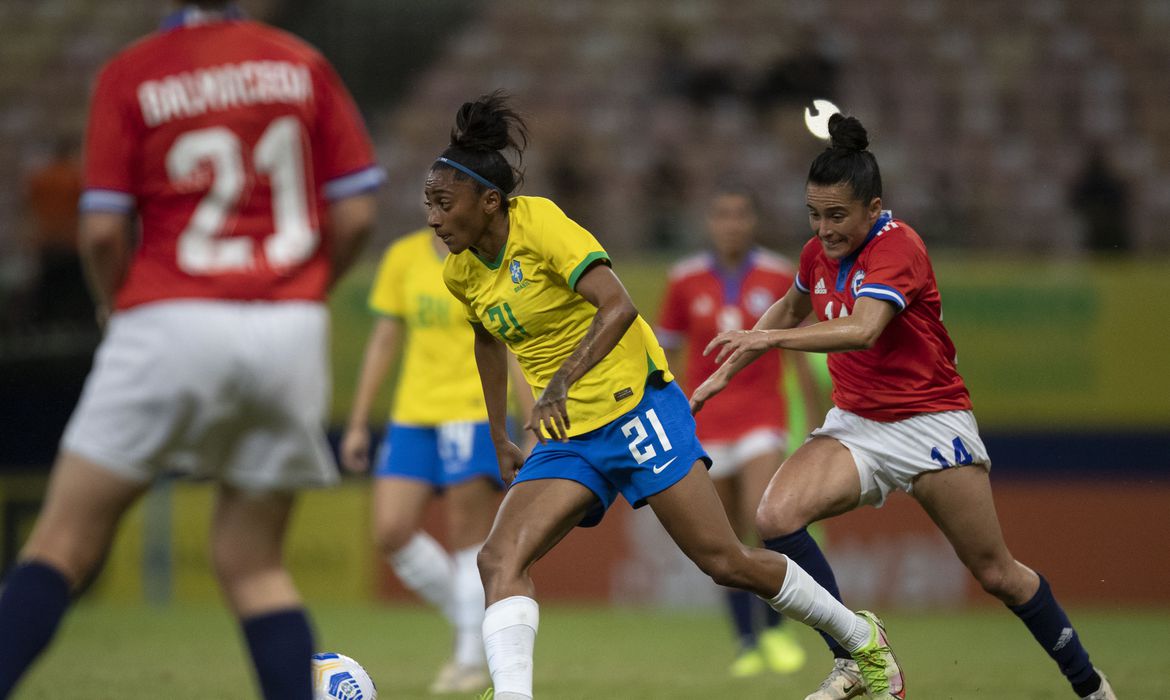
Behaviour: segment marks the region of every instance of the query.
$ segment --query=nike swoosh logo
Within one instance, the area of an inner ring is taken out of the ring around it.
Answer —
[[[659,474],[664,470],[678,458],[674,457],[669,460],[660,466],[652,467],[653,474]]]
[[[853,689],[857,687],[856,684],[851,684],[843,687],[842,690],[843,693],[850,693]]]

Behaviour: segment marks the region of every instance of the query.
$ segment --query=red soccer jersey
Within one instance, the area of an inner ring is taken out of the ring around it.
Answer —
[[[142,226],[139,244],[115,302],[119,310],[162,299],[193,298],[243,300],[322,300],[331,274],[325,213],[328,203],[377,188],[383,177],[359,113],[335,71],[317,51],[291,35],[259,23],[233,19],[213,20],[194,10],[169,19],[172,25],[117,54],[100,72],[92,102],[87,135],[83,212],[138,212]]]
[[[704,358],[702,351],[719,332],[751,328],[769,307],[793,285],[793,269],[788,260],[767,250],[757,249],[750,253],[742,268],[734,274],[723,272],[711,254],[698,255],[678,263],[671,272],[657,327],[660,343],[666,348],[687,347],[685,383],[687,391],[693,391],[717,369],[714,353]],[[760,427],[785,428],[787,424],[786,405],[781,392],[781,353],[767,353],[739,373],[722,392],[707,402],[696,418],[698,435],[701,440],[730,441]]]
[[[802,250],[796,288],[810,296],[817,319],[824,321],[850,314],[857,297],[870,297],[891,303],[899,310],[871,349],[829,354],[828,365],[833,382],[833,402],[840,408],[877,421],[897,421],[922,413],[971,409],[971,403],[967,389],[955,366],[955,348],[941,320],[941,301],[934,273],[923,241],[908,225],[884,211],[860,249],[841,261],[828,258],[816,236]]]

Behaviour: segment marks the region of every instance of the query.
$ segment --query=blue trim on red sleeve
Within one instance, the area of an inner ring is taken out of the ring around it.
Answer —
[[[904,295],[898,290],[892,287],[885,285],[873,283],[861,286],[856,295],[857,298],[864,297],[868,297],[877,299],[895,304],[899,310],[905,309],[907,305]]]
[[[385,173],[380,166],[372,165],[353,173],[330,180],[324,184],[324,191],[326,199],[332,202],[373,191],[382,185],[386,179]]]
[[[82,194],[79,200],[78,206],[80,213],[114,213],[123,214],[132,212],[135,208],[135,199],[133,195],[122,191],[102,189],[87,189]]]
[[[798,272],[794,279],[794,285],[797,290],[802,293],[807,295],[811,292],[807,285],[802,281],[800,277],[800,273]]]

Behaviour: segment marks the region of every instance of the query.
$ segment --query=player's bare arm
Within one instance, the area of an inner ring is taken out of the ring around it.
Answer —
[[[370,409],[389,368],[393,363],[401,347],[403,324],[400,318],[382,317],[377,322],[366,346],[353,404],[348,418],[346,431],[341,444],[341,460],[344,467],[350,471],[360,473],[369,470],[369,445],[370,441],[369,420]]]
[[[773,348],[815,352],[842,352],[867,349],[872,347],[896,313],[896,308],[889,303],[866,297],[858,299],[850,316],[819,322],[805,327],[760,331],[755,330],[721,333],[708,345],[707,353],[720,346],[716,361],[720,363],[737,362],[748,353],[752,360],[765,350]]]
[[[481,324],[471,323],[475,335],[474,344],[474,354],[487,409],[491,438],[496,450],[501,479],[509,485],[524,462],[523,452],[509,438],[506,426],[508,381],[509,377],[506,345]]]
[[[98,323],[103,327],[113,307],[116,291],[120,287],[128,269],[131,255],[130,235],[131,217],[127,214],[100,212],[82,214],[79,226],[79,249],[88,286],[94,298]]]
[[[566,441],[570,424],[567,412],[567,397],[569,388],[607,355],[611,352],[637,318],[637,310],[621,282],[608,266],[596,263],[580,277],[575,291],[596,307],[597,311],[585,335],[573,352],[553,375],[544,391],[536,402],[526,429],[534,431],[541,442],[545,442],[545,435],[557,440]]]
[[[328,214],[330,242],[329,253],[331,260],[331,272],[330,287],[343,276],[361,252],[373,228],[376,208],[376,197],[370,193],[345,198],[334,202],[329,206]]]

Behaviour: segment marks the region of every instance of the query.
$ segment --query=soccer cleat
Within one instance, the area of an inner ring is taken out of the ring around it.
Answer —
[[[759,649],[770,670],[779,674],[790,674],[796,672],[804,666],[806,661],[806,652],[787,629],[774,627],[761,633],[759,639]]]
[[[804,700],[845,700],[862,697],[866,694],[865,684],[859,671],[857,662],[851,659],[839,659],[834,659],[834,668],[815,692],[807,696]]]
[[[905,687],[903,675],[895,656],[890,648],[883,624],[877,616],[867,611],[859,611],[858,615],[865,619],[870,627],[870,636],[866,644],[852,654],[870,697],[874,700],[905,700]]]
[[[486,668],[476,665],[471,666],[459,664],[453,661],[444,665],[431,685],[429,689],[432,694],[439,694],[478,691],[490,685],[491,681]]]
[[[730,667],[730,675],[734,678],[746,678],[760,675],[768,668],[764,656],[758,648],[743,649],[735,658]]]
[[[1101,684],[1098,690],[1084,697],[1082,700],[1118,700],[1107,678],[1099,669],[1095,669],[1101,680]]]

